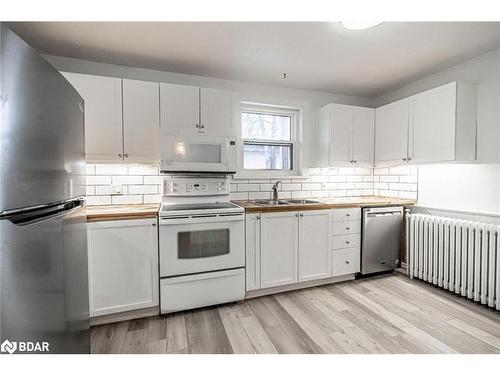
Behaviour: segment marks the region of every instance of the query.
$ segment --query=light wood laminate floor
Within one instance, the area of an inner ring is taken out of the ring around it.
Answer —
[[[164,316],[159,316],[93,327],[91,331],[92,353],[368,353],[500,353],[500,313],[493,310],[420,281],[411,280],[399,274],[329,285],[252,299],[239,303],[201,309]]]

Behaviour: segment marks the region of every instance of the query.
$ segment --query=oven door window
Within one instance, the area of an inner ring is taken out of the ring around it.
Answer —
[[[230,231],[227,227],[226,229],[220,229],[180,232],[178,234],[178,259],[191,259],[212,257],[229,254],[230,248]]]

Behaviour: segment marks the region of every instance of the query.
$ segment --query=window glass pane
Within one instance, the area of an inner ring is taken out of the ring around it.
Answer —
[[[178,258],[183,259],[202,258],[228,254],[230,242],[229,235],[229,229],[217,229],[213,230],[204,230],[200,231],[178,232]]]
[[[291,141],[291,116],[281,115],[265,114],[246,112],[242,112],[242,137],[245,139],[251,139],[285,141]]]
[[[268,145],[245,143],[244,146],[244,168],[247,169],[288,170],[292,170],[292,145]]]

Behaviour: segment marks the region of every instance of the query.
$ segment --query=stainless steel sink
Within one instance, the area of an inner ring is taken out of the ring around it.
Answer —
[[[289,199],[284,201],[288,203],[289,204],[305,205],[316,204],[321,204],[322,202],[316,200],[306,199]]]
[[[258,205],[264,205],[262,206],[269,205],[285,205],[290,204],[285,201],[281,200],[255,200],[254,203]]]

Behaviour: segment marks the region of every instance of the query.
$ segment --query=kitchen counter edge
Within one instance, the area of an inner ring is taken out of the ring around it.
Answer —
[[[128,204],[126,205],[117,205],[95,206],[87,206],[87,222],[109,221],[116,220],[142,219],[151,218],[157,218],[160,204]]]

